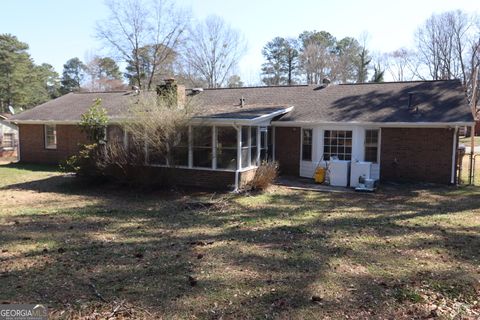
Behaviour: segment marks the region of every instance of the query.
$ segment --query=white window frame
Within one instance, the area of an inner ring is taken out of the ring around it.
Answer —
[[[377,150],[377,161],[369,161],[375,164],[378,164],[380,161],[380,146],[381,132],[380,128],[365,128],[364,139],[364,147],[363,145],[364,151],[363,149],[364,157],[364,161],[368,161],[366,159],[366,155],[367,141],[366,143],[367,137],[367,131],[369,131],[376,130],[377,132],[377,146],[376,144]]]
[[[337,132],[341,131],[347,133],[345,132],[350,132],[351,134],[350,141],[351,139],[350,151],[349,156],[350,154],[350,159],[345,159],[346,161],[350,161],[353,159],[354,153],[353,147],[354,141],[354,130],[355,129],[351,128],[349,129],[324,129],[323,132],[323,144],[322,148],[323,148],[322,152],[324,161],[331,161],[332,152],[329,152],[329,159],[327,160],[325,156],[325,145],[326,147],[325,140],[325,134],[328,130],[330,133],[329,137],[331,141],[332,140],[331,135],[332,131],[336,131]],[[344,157],[348,153],[343,153]],[[328,146],[332,146],[330,143]]]
[[[314,145],[314,140],[313,142],[314,136],[314,132],[313,128],[307,127],[303,128],[301,128],[301,148],[300,157],[301,161],[310,162],[312,162],[314,157],[313,147]],[[311,132],[311,158],[312,159],[308,160],[303,159],[303,153],[304,137],[303,132],[304,134],[304,130],[310,130]]]
[[[15,148],[15,134],[12,132],[6,132],[3,134],[2,145],[3,149],[6,150],[11,150]],[[5,143],[6,137],[7,135],[10,139],[10,145],[7,146]]]
[[[57,148],[58,141],[57,140],[57,129],[55,124],[45,124],[44,127],[44,143],[45,149],[52,150],[56,150]],[[54,144],[48,144],[48,129],[49,127],[53,128],[53,134]]]

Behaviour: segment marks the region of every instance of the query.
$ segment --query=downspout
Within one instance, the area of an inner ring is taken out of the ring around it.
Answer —
[[[451,178],[451,184],[455,184],[455,180],[456,164],[457,144],[457,136],[458,126],[455,126],[453,138],[452,155],[452,159]]]

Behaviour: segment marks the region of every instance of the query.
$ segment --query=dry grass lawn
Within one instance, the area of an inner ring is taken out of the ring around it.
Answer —
[[[46,303],[53,319],[376,319],[478,319],[480,315],[480,189],[475,187],[455,188],[386,187],[374,194],[300,192],[278,187],[265,193],[245,195],[169,192],[144,192],[121,189],[111,185],[86,186],[47,167],[14,165],[0,166],[0,303]]]

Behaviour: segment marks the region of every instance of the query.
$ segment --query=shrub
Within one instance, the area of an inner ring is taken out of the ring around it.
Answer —
[[[272,184],[276,179],[278,175],[278,163],[274,161],[263,161],[257,169],[254,177],[248,185],[250,189],[255,190],[264,190]]]

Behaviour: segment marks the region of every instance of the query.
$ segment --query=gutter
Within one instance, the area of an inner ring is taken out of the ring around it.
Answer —
[[[285,114],[293,110],[293,106],[279,110],[250,119],[230,118],[202,117],[192,117],[190,124],[202,124],[206,125],[223,124],[229,125],[233,123],[235,128],[235,125],[252,125],[265,120],[271,119],[279,115]],[[5,120],[12,123],[23,124],[46,124],[69,125],[77,125],[82,120],[17,120],[14,119],[10,120]],[[108,124],[120,124],[129,120],[126,118],[113,118],[108,120]]]
[[[474,125],[474,122],[372,122],[350,121],[333,122],[311,121],[272,121],[272,126],[283,127],[301,126],[324,125],[342,125],[346,126],[350,125],[365,126],[388,127],[429,127],[433,128],[444,127],[451,127],[451,128],[463,126],[470,126]]]

